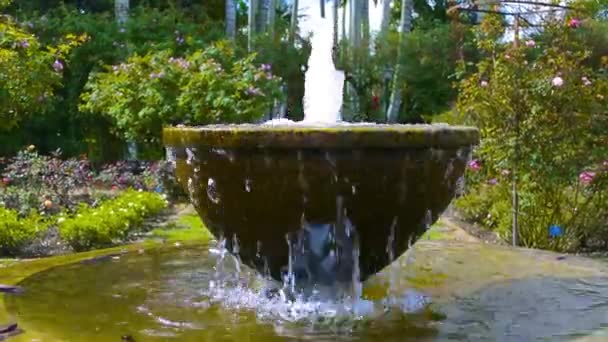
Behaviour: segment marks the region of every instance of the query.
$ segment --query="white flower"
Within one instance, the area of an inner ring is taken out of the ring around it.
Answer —
[[[564,84],[564,80],[559,76],[557,76],[553,78],[551,84],[555,87],[560,87]]]

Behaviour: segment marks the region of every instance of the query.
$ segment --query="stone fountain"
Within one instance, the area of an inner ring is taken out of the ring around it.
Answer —
[[[207,227],[229,251],[244,263],[265,275],[292,285],[328,285],[362,281],[382,269],[403,253],[434,223],[449,204],[459,187],[472,146],[478,142],[478,129],[443,125],[386,125],[341,123],[339,117],[344,76],[334,68],[331,58],[331,24],[320,18],[317,27],[326,31],[314,34],[306,81],[305,120],[299,123],[275,121],[263,124],[231,125],[216,125],[200,127],[170,127],[164,129],[164,140],[169,156],[175,163],[177,178],[189,194],[192,202]]]

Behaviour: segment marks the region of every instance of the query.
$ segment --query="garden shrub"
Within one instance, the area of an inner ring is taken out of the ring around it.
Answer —
[[[22,219],[17,212],[0,206],[0,255],[5,256],[14,256],[18,255],[22,248],[35,239],[40,232],[44,231],[47,223],[43,217],[35,213],[32,213]]]
[[[39,155],[33,145],[21,151],[14,157],[10,159],[3,169],[0,187],[0,202],[5,207],[17,210],[22,216],[27,215],[33,209],[49,214],[53,214],[65,209],[71,210],[81,201],[90,201],[91,199],[87,191],[83,194],[78,194],[78,190],[87,189],[92,179],[93,174],[88,161],[84,159],[61,159],[61,151],[56,151],[49,156]]]
[[[61,237],[76,251],[82,251],[90,249],[107,247],[124,240],[132,233],[142,228],[144,219],[150,216],[158,214],[167,207],[167,202],[158,194],[128,190],[114,199],[104,202],[95,208],[82,204],[76,214],[70,217],[60,216],[57,221]]]
[[[95,183],[109,188],[120,189],[134,188],[166,194],[171,199],[176,199],[184,197],[183,189],[178,185],[171,162],[163,161],[148,162],[144,161],[120,161],[118,162],[104,165],[99,172],[94,178]]]
[[[108,67],[107,71],[91,75],[82,97],[83,103],[81,110],[90,112],[107,114],[115,123],[118,130],[126,137],[147,144],[160,144],[162,127],[168,124],[178,124],[197,125],[219,123],[237,123],[257,121],[271,108],[275,100],[282,96],[280,78],[273,75],[269,64],[256,65],[254,61],[255,55],[250,55],[244,58],[238,58],[230,44],[226,42],[218,42],[203,50],[199,50],[181,57],[168,50],[131,56],[125,63]]]
[[[64,35],[59,42],[45,46],[32,34],[25,28],[19,26],[17,21],[9,15],[1,15],[0,20],[0,71],[0,124],[0,131],[7,131],[13,128],[26,116],[44,111],[49,103],[48,99],[52,97],[61,82],[65,62],[63,59],[73,48],[86,40],[86,36],[79,36],[72,34]],[[0,8],[8,5],[10,1],[0,4]]]
[[[478,38],[479,49],[486,55],[477,65],[477,71],[461,82],[457,112],[448,118],[479,127],[482,139],[474,160],[469,165],[468,179],[469,193],[455,202],[466,216],[495,230],[504,238],[510,240],[513,210],[511,189],[512,181],[516,180],[519,201],[518,212],[518,239],[520,244],[529,247],[571,250],[592,245],[602,245],[607,242],[608,202],[608,89],[607,64],[595,65],[589,61],[590,47],[584,43],[593,28],[591,19],[570,18],[550,22],[537,40],[529,39],[520,41],[518,45],[501,43],[502,28],[498,18],[488,14],[482,23]],[[559,226],[564,234],[558,236],[549,233],[550,226]]]

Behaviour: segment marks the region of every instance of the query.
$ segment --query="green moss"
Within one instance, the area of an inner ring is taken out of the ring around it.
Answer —
[[[473,145],[479,143],[479,132],[475,127],[436,125],[346,125],[324,127],[320,127],[299,125],[295,126],[241,125],[218,125],[199,127],[168,127],[163,130],[163,137],[165,145],[172,146],[188,146],[199,145],[230,147],[259,147],[278,146],[286,148],[343,148],[364,147],[402,148],[409,147],[433,147],[454,148]]]
[[[208,230],[207,230],[199,216],[196,214],[187,214],[179,217],[176,222],[162,228],[153,229],[151,238],[156,239],[161,239],[166,242],[207,242],[214,238]]]
[[[450,239],[451,237],[443,232],[437,230],[436,227],[432,227],[434,228],[429,229],[426,233],[422,235],[420,239],[427,240],[441,240]]]

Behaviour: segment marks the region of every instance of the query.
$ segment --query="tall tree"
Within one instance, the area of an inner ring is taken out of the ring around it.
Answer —
[[[115,18],[119,26],[123,26],[127,23],[130,6],[129,0],[115,0]],[[138,160],[138,146],[136,142],[132,140],[127,140],[127,147],[128,151],[127,154],[127,158],[129,159]]]
[[[299,5],[298,0],[292,0],[291,17],[291,19],[289,37],[291,43],[294,43],[298,25],[298,7]]]
[[[380,33],[383,37],[388,31],[390,25],[391,9],[391,0],[382,0],[382,13],[381,28]]]
[[[398,122],[399,112],[402,102],[402,88],[405,76],[405,69],[402,60],[407,48],[407,35],[411,32],[412,26],[412,22],[413,0],[402,0],[401,5],[400,31],[399,40],[399,45],[397,61],[393,79],[391,95],[387,112],[387,122]]]
[[[268,24],[268,20],[270,5],[270,0],[258,0],[258,9],[256,15],[256,30],[258,34],[266,32]]]
[[[248,15],[248,51],[253,51],[253,39],[256,32],[256,14],[258,7],[258,0],[249,0]]]
[[[130,7],[129,0],[115,0],[115,16],[116,20],[119,25],[124,25],[126,22],[128,18],[129,8]]]
[[[274,38],[275,26],[275,22],[277,6],[277,0],[270,0],[269,2],[268,17],[267,23],[268,27],[268,31],[270,35]]]
[[[226,35],[230,40],[234,40],[236,36],[236,11],[237,13],[236,4],[236,0],[225,0],[225,31]]]

